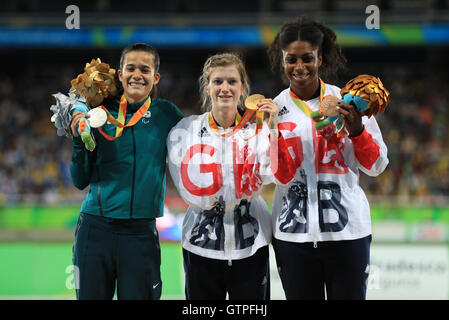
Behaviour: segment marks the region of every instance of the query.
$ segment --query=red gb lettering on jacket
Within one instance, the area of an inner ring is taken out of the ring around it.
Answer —
[[[334,126],[330,126],[320,131],[319,131],[312,127],[313,133],[315,156],[316,173],[328,173],[343,174],[348,172],[348,168],[345,163],[344,157],[342,152],[346,146],[343,138],[337,136]]]
[[[220,163],[199,164],[201,174],[202,173],[212,173],[213,180],[212,184],[206,187],[201,187],[194,184],[191,180],[189,176],[188,171],[189,164],[191,160],[195,155],[200,153],[208,155],[212,157],[216,150],[213,146],[200,144],[195,144],[188,149],[182,160],[181,167],[181,176],[182,182],[185,188],[192,194],[198,196],[209,196],[214,194],[219,191],[223,184],[222,167]]]
[[[263,181],[260,175],[260,163],[256,163],[256,157],[250,148],[246,145],[241,149],[239,148],[238,143],[234,140],[232,150],[233,148],[233,159],[235,191],[236,198],[239,199],[242,197],[242,194],[249,196],[254,192],[258,191],[262,185]]]
[[[303,149],[301,137],[297,136],[296,137],[285,139],[286,144],[288,145],[289,149],[291,148],[295,156],[295,158],[293,159],[295,167],[298,168],[301,164],[304,158],[303,151]],[[297,125],[295,123],[289,122],[282,122],[284,123],[279,123],[278,128],[281,132],[283,130],[291,132],[295,129]]]

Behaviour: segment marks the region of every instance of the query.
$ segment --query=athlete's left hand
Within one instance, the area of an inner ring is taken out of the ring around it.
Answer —
[[[347,130],[350,137],[355,137],[361,134],[364,128],[362,122],[362,118],[360,114],[353,105],[341,102],[337,107],[340,117],[344,120],[345,126]]]

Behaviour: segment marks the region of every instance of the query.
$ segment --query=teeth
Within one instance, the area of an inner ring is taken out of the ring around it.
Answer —
[[[303,79],[307,77],[308,75],[309,74],[301,75],[293,74],[294,77],[299,79]]]

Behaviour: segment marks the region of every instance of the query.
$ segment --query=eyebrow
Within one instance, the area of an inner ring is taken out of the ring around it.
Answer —
[[[234,81],[239,82],[240,80],[243,84],[243,80],[242,82],[239,78],[233,77],[213,77],[215,78],[211,78],[210,81],[229,81],[227,82]]]
[[[125,67],[136,67],[136,64],[132,63],[127,63]],[[151,66],[144,64],[143,64],[139,66],[141,67],[139,68],[146,68],[151,69]]]
[[[313,55],[313,52],[308,52],[304,53],[300,55],[299,56],[302,57],[308,55]],[[286,56],[296,56],[294,57],[298,56],[296,55],[292,53],[287,53]]]

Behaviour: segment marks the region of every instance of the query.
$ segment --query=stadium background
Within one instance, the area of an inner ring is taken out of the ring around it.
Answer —
[[[375,178],[362,175],[360,180],[372,206],[373,232],[372,259],[368,299],[449,299],[449,179],[448,106],[449,0],[404,1],[259,0],[218,2],[202,0],[126,1],[104,0],[63,2],[65,1],[3,1],[0,5],[0,102],[0,299],[74,299],[73,269],[71,258],[74,228],[84,193],[72,187],[69,171],[71,152],[71,140],[56,135],[49,108],[54,102],[51,93],[69,91],[71,79],[82,72],[85,63],[98,56],[116,69],[121,49],[129,43],[146,42],[158,48],[161,56],[159,95],[176,103],[186,115],[200,113],[197,80],[203,63],[210,54],[232,50],[243,54],[249,71],[253,91],[272,98],[284,87],[278,74],[271,74],[265,49],[283,22],[300,15],[306,15],[326,23],[335,29],[348,62],[347,70],[331,82],[341,86],[359,73],[378,75],[391,93],[391,101],[384,114],[376,116],[389,150],[390,164],[383,174]],[[183,299],[183,275],[181,250],[179,245],[180,227],[185,206],[168,178],[166,216],[158,220],[162,246],[163,299]],[[66,30],[66,6],[76,4],[80,10],[80,30]],[[377,5],[380,11],[380,29],[368,30],[364,23],[369,16],[364,10],[371,4]],[[276,299],[284,299],[273,260],[272,296]],[[273,187],[264,188],[264,198],[271,203]]]

